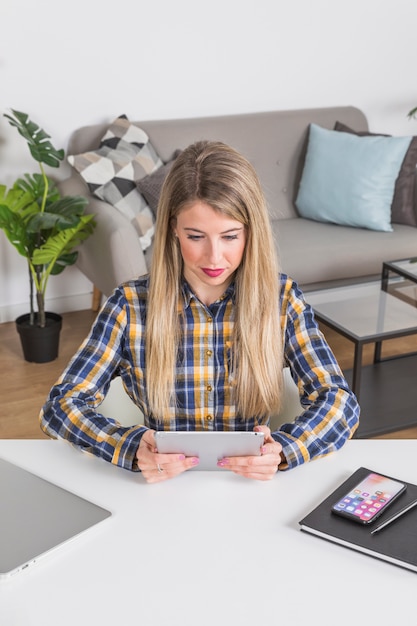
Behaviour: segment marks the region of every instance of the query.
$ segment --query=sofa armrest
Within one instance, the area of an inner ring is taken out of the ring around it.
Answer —
[[[111,205],[92,196],[84,182],[75,174],[69,178],[58,183],[61,193],[67,195],[84,195],[90,200],[85,212],[95,214],[96,226],[92,235],[79,246],[79,254],[76,265],[98,290],[108,296],[120,283],[147,273],[147,266],[148,260],[143,253],[137,232],[129,220],[121,213]]]

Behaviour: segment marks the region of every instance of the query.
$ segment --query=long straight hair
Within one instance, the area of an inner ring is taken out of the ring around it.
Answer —
[[[176,159],[164,183],[158,207],[153,255],[150,271],[149,301],[146,329],[146,360],[148,399],[152,414],[159,419],[169,419],[175,409],[174,384],[178,345],[181,339],[181,303],[180,298],[183,263],[179,245],[173,231],[176,218],[181,211],[196,201],[202,201],[218,212],[242,223],[246,231],[246,242],[242,261],[235,275],[236,296],[233,333],[231,385],[238,415],[245,418],[266,416],[279,410],[282,388],[283,340],[280,322],[278,264],[266,202],[256,172],[250,163],[235,150],[221,142],[200,141],[186,148]]]

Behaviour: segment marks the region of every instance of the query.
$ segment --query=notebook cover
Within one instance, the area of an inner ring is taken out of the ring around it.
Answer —
[[[330,541],[417,572],[417,507],[411,510],[403,516],[379,532],[372,535],[371,530],[409,503],[417,499],[417,485],[395,478],[408,485],[405,493],[395,502],[373,524],[363,525],[331,513],[331,506],[370,472],[374,470],[361,467],[305,517],[299,523],[302,531],[308,532]]]

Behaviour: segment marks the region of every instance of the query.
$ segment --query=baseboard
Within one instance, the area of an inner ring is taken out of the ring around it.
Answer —
[[[61,314],[72,311],[77,311],[91,309],[92,305],[92,293],[74,294],[47,299],[46,304],[46,310]],[[0,323],[14,321],[18,316],[29,312],[28,309],[28,302],[0,306]]]

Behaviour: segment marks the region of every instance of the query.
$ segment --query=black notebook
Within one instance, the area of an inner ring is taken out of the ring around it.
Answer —
[[[407,486],[406,491],[376,520],[372,524],[364,525],[343,518],[330,512],[332,505],[367,475],[372,470],[362,467],[356,471],[330,495],[305,517],[299,522],[301,530],[318,536],[327,540],[411,570],[417,572],[417,506],[379,532],[371,534],[372,530],[409,503],[417,499],[417,485],[403,481]]]

